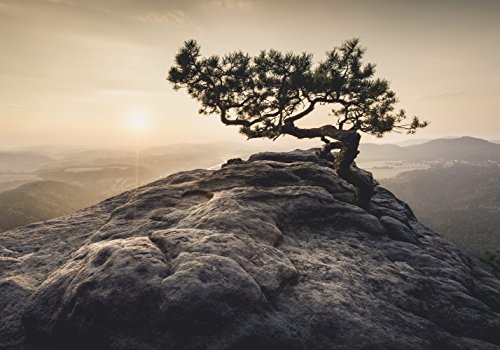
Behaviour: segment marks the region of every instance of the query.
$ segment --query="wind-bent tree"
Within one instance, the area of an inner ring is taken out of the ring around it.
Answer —
[[[412,134],[418,129],[428,124],[415,117],[408,121],[404,110],[395,111],[395,105],[398,101],[387,80],[374,78],[375,68],[374,64],[362,64],[364,49],[360,47],[358,39],[352,39],[328,52],[325,60],[313,65],[311,54],[282,53],[275,50],[262,51],[254,58],[240,51],[221,56],[201,57],[199,45],[194,41],[186,41],[175,57],[175,64],[168,72],[168,80],[173,83],[174,89],[187,88],[188,93],[201,104],[200,114],[217,114],[223,124],[240,126],[240,132],[250,138],[268,138],[275,139],[281,135],[290,135],[300,138],[319,138],[324,144],[319,156],[330,156],[335,149],[334,168],[339,176],[355,186],[357,194],[357,205],[367,207],[373,191],[373,184],[350,167],[358,154],[361,132],[381,137],[387,132],[402,130]],[[320,105],[332,106],[331,123],[313,128],[300,127],[296,124],[315,110]]]

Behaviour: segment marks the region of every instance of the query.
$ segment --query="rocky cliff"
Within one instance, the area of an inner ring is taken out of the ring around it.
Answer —
[[[500,349],[500,282],[485,272],[452,244],[418,222],[407,205],[378,185],[368,211],[352,206],[353,188],[333,173],[329,164],[306,150],[288,153],[260,153],[243,162],[234,161],[218,170],[196,170],[178,173],[66,217],[5,232],[0,235],[0,347],[8,349],[216,349]]]

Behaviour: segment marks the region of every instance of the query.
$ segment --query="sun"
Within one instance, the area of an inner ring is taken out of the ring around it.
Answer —
[[[129,123],[130,128],[137,132],[141,132],[145,131],[148,127],[149,126],[149,122],[147,118],[143,115],[135,115],[131,117],[130,116]]]

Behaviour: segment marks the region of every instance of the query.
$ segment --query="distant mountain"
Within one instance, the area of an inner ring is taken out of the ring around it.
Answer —
[[[45,169],[37,172],[38,175],[45,180],[62,182],[84,188],[89,193],[91,193],[100,200],[104,199],[141,185],[156,179],[159,177],[149,169],[142,166],[114,165],[108,163],[108,166],[98,167],[92,166],[68,167]]]
[[[154,173],[158,173],[162,176],[175,171],[190,169],[194,167],[208,167],[213,166],[232,156],[244,156],[252,153],[255,149],[245,144],[233,142],[211,142],[213,143],[193,144],[189,143],[181,144],[174,144],[142,149],[138,152],[132,149],[120,148],[71,148],[61,157],[63,151],[57,148],[59,157],[51,163],[45,165],[45,168],[60,169],[74,167],[105,167],[116,166],[135,167],[138,165],[148,169]],[[54,149],[45,147],[42,150],[54,153]]]
[[[189,154],[211,152],[215,152],[216,154],[220,154],[243,151],[247,152],[253,148],[244,143],[224,141],[219,142],[201,143],[202,144],[186,143],[172,144],[163,146],[159,146],[145,149],[140,152],[144,155],[149,156],[159,155],[188,153]]]
[[[458,138],[446,138],[431,140],[419,139],[407,140],[398,144],[384,144],[362,143],[360,147],[360,154],[358,158],[359,162],[374,161],[389,161],[478,160],[500,160],[500,144],[472,137],[462,137]],[[28,172],[38,170],[42,168],[52,168],[96,166],[105,167],[112,165],[129,166],[136,166],[137,154],[134,150],[123,148],[96,148],[72,146],[50,145],[32,147],[14,152],[0,152],[0,172]],[[230,157],[244,157],[262,149],[245,143],[231,142],[212,142],[199,144],[188,143],[167,145],[144,149],[140,149],[139,156],[140,165],[162,176],[172,172],[189,169],[195,167],[211,167]],[[276,144],[276,149],[281,148]]]
[[[361,144],[359,159],[361,161],[387,161],[391,160],[420,161],[434,161],[438,160],[449,161],[453,160],[474,161],[482,161],[489,160],[500,161],[500,144],[496,144],[485,140],[471,137],[459,137],[461,138],[439,139],[433,140],[419,144],[405,147],[391,144],[370,144],[372,143]]]
[[[399,146],[404,147],[416,145],[424,143],[429,141],[432,139],[419,139],[412,138],[399,142],[395,143]]]
[[[83,145],[57,144],[42,144],[33,146],[19,147],[12,148],[8,151],[19,153],[36,153],[45,155],[55,159],[65,158],[68,155],[80,152],[87,150],[99,148],[95,146]]]
[[[251,153],[250,148],[238,143],[220,142],[202,144],[175,144],[166,146],[144,149],[137,153],[127,150],[88,150],[73,154],[67,157],[53,167],[39,170],[34,173],[45,180],[60,181],[83,187],[92,193],[98,194],[100,199],[106,198],[155,180],[174,172],[195,168],[208,168],[222,163],[224,159],[237,156],[241,157]]]
[[[397,145],[391,144],[382,144],[362,143],[359,148],[360,152],[357,161],[363,162],[370,161],[381,161],[404,160],[409,158],[409,153],[406,148]]]
[[[85,207],[96,202],[95,196],[83,188],[56,181],[40,181],[26,184],[15,189],[0,193],[0,231],[35,222],[41,221],[68,214]]]
[[[108,164],[111,162],[115,162],[122,159],[135,159],[135,152],[128,149],[123,149],[94,148],[90,149],[80,150],[73,152],[69,152],[62,157],[59,164],[62,166],[67,165],[91,165],[97,162]]]
[[[447,160],[500,160],[500,145],[489,142],[485,140],[471,137],[459,137],[461,138],[447,139],[437,139],[418,145],[406,147],[413,160],[438,160],[442,159]]]
[[[418,218],[427,225],[455,243],[462,249],[477,256],[482,256],[487,251],[494,251],[500,248],[500,166],[493,166],[454,165],[450,167],[436,167],[425,170],[417,170],[400,174],[394,178],[381,180],[382,184],[411,206]]]
[[[0,152],[0,172],[26,172],[35,170],[40,168],[54,160],[51,157],[37,153],[7,152]]]

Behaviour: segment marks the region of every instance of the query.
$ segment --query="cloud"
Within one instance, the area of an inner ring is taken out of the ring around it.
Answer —
[[[471,94],[474,92],[470,92],[459,90],[461,91],[446,91],[433,94],[426,95],[420,96],[417,98],[426,100],[431,99],[436,99],[453,98],[463,96],[467,94]]]
[[[121,96],[138,98],[136,97],[159,96],[164,96],[164,91],[161,91],[149,89],[123,88],[116,88],[114,89],[100,89],[96,90],[97,93],[106,96],[117,97]]]
[[[171,11],[155,12],[151,11],[144,14],[131,16],[132,19],[139,22],[148,23],[153,23],[166,24],[173,25],[177,27],[184,27],[188,26],[191,22],[190,18],[181,10],[173,10]]]
[[[457,99],[462,101],[480,98],[481,99],[492,96],[495,97],[498,95],[498,85],[490,85],[484,82],[481,85],[471,86],[462,90],[446,90],[438,91],[425,95],[418,96],[418,99],[427,100]]]
[[[10,109],[20,109],[24,107],[24,106],[20,104],[16,104],[10,103],[11,104],[6,104],[5,106]]]
[[[430,56],[426,56],[425,58],[429,64],[430,64],[439,68],[456,68],[460,66],[463,66],[464,64],[463,60],[459,59],[456,57],[450,57],[452,56],[444,57]]]
[[[69,0],[43,0],[46,2],[56,4],[72,5],[76,4],[73,1]]]
[[[226,8],[224,9],[243,10],[249,10],[255,7],[257,1],[251,0],[207,0],[203,6],[210,9],[221,9]]]
[[[7,13],[7,14],[12,12],[12,11],[16,10],[16,7],[14,5],[3,2],[0,2],[0,12]]]

